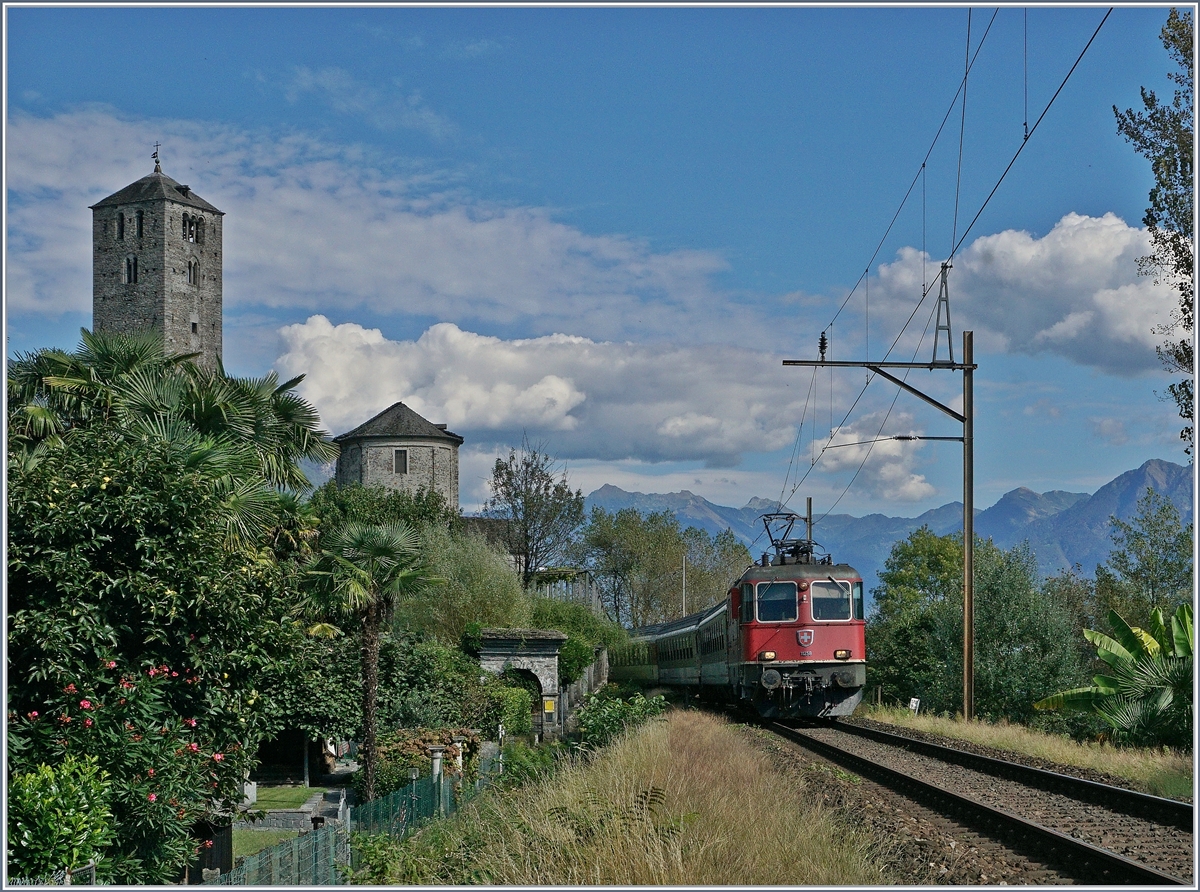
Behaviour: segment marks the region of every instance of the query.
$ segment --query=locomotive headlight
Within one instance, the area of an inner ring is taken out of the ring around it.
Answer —
[[[843,660],[849,659],[851,655],[851,651],[847,649],[837,649],[834,654],[835,658]]]
[[[776,651],[761,651],[758,655],[760,661],[772,661],[776,659]]]

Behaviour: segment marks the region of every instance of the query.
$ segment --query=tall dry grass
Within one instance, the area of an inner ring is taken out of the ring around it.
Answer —
[[[967,722],[933,715],[914,714],[909,710],[900,708],[873,707],[858,711],[862,717],[1040,758],[1060,764],[1092,769],[1125,779],[1134,788],[1157,795],[1175,798],[1190,798],[1193,790],[1193,756],[1151,748],[1120,747],[1092,742],[1077,742],[1064,736],[1043,733],[1023,726],[1004,722],[994,724],[984,721]]]
[[[430,884],[577,885],[862,885],[888,882],[877,863],[875,843],[862,832],[839,822],[833,814],[815,804],[802,779],[779,772],[723,719],[700,713],[676,711],[627,735],[590,762],[568,765],[541,783],[483,796],[452,817],[393,847],[363,881]]]

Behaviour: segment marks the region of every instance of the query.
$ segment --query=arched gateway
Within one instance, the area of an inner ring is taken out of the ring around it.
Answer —
[[[499,674],[510,668],[527,672],[535,677],[541,689],[541,703],[534,703],[534,730],[543,735],[557,735],[561,730],[561,715],[558,661],[560,648],[568,636],[561,632],[553,630],[519,629],[484,629],[481,634],[482,642],[479,655],[481,667],[486,671]]]

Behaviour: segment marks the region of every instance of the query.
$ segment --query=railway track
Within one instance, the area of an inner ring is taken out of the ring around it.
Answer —
[[[1191,805],[971,754],[865,728],[843,725],[798,729],[770,723],[766,728],[860,775],[952,817],[957,822],[1004,843],[1010,849],[1078,883],[1114,885],[1192,885],[1194,863]]]

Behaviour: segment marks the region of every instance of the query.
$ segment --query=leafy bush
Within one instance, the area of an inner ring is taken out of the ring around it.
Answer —
[[[491,695],[495,701],[498,720],[509,734],[524,734],[532,731],[532,711],[533,699],[526,688],[497,685],[491,689]]]
[[[637,726],[665,711],[667,701],[661,696],[647,698],[639,692],[626,699],[612,698],[595,694],[589,696],[587,703],[578,713],[579,728],[583,747],[594,749],[608,745],[627,729]]]
[[[107,772],[101,771],[94,755],[79,759],[69,756],[56,767],[40,764],[32,772],[13,775],[8,786],[8,869],[10,875],[33,879],[49,877],[58,869],[75,870],[94,858],[98,863],[114,839],[113,817],[110,811],[111,789]]]
[[[113,840],[101,872],[107,878],[123,883],[165,883],[175,881],[197,852],[190,832],[196,822],[209,816],[214,802],[239,803],[243,795],[243,779],[250,766],[250,755],[237,738],[239,722],[218,712],[183,718],[170,718],[170,704],[179,687],[196,687],[198,673],[158,666],[138,674],[122,674],[110,667],[88,682],[70,683],[36,710],[9,718],[9,766],[14,775],[32,772],[38,764],[60,765],[77,754],[88,754],[107,767]]]
[[[8,569],[8,770],[14,775],[33,772],[39,765],[59,766],[70,755],[95,755],[108,772],[116,837],[107,862],[111,878],[124,883],[173,882],[195,853],[190,826],[215,811],[229,810],[242,799],[242,778],[259,740],[269,731],[270,715],[257,689],[266,668],[287,656],[296,635],[287,621],[289,576],[268,551],[257,552],[229,544],[227,525],[233,512],[221,497],[215,472],[203,464],[214,456],[194,444],[135,437],[115,428],[77,429],[60,445],[47,448],[36,463],[10,464]]]
[[[506,743],[502,751],[504,760],[504,772],[498,781],[505,786],[518,786],[534,780],[543,779],[555,769],[561,759],[568,757],[569,752],[559,740],[533,747],[521,740],[513,740]]]
[[[417,768],[419,778],[430,775],[432,764],[428,748],[435,745],[446,747],[442,760],[443,775],[454,777],[459,775],[457,760],[459,748],[451,738],[462,735],[463,775],[470,777],[477,773],[480,739],[471,729],[399,729],[379,736],[379,762],[377,768],[375,793],[378,798],[408,786],[410,782],[410,769]],[[361,800],[363,775],[361,770],[355,773],[352,783]]]

